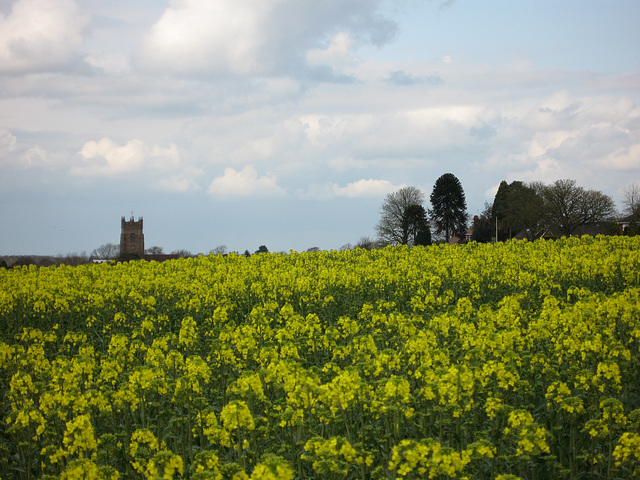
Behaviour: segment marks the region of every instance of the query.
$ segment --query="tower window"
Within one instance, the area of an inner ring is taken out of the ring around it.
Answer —
[[[131,243],[135,243],[135,235],[133,232],[130,236],[130,241]]]

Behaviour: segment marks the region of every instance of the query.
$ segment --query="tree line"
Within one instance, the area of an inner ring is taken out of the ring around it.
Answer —
[[[562,179],[547,185],[541,182],[502,181],[492,202],[485,203],[483,212],[469,221],[464,190],[460,180],[451,173],[445,173],[437,179],[429,196],[430,208],[425,208],[425,193],[416,187],[408,186],[388,194],[382,203],[380,220],[375,227],[376,240],[363,236],[355,245],[347,244],[340,249],[359,248],[370,249],[390,245],[429,245],[435,242],[465,241],[469,239],[479,242],[502,241],[516,237],[532,240],[541,236],[556,237],[585,233],[584,229],[597,227],[596,233],[621,234],[614,202],[609,196],[597,190],[589,190],[577,185],[576,180]],[[93,258],[116,260],[120,258],[119,244],[107,243],[92,251],[90,257],[85,254],[68,256],[61,261],[37,262],[30,257],[21,257],[13,262],[17,265],[36,264],[74,264],[87,263]],[[629,221],[624,233],[630,235],[640,234],[640,186],[634,183],[623,190],[623,214],[628,215]],[[163,247],[155,246],[145,250],[145,254],[164,255]],[[212,254],[228,254],[227,246],[221,245],[208,252]],[[169,254],[183,257],[195,256],[185,250],[175,250]],[[262,244],[254,253],[269,253],[268,248]],[[307,251],[319,251],[319,247],[311,247]],[[250,256],[250,252],[246,250],[243,255]],[[0,267],[7,267],[6,260]]]
[[[373,242],[365,237],[358,246],[368,247],[391,245],[430,245],[434,240],[443,242],[472,240],[480,242],[500,241],[516,237],[532,240],[543,236],[550,237],[569,236],[582,233],[620,234],[620,228],[616,219],[617,214],[614,202],[611,197],[597,190],[590,190],[577,185],[576,180],[562,179],[549,184],[538,182],[525,183],[520,181],[501,182],[493,201],[485,204],[484,211],[473,219],[469,227],[464,190],[459,179],[449,172],[436,179],[430,198],[431,209],[424,208],[425,194],[416,187],[405,187],[387,195],[381,207],[381,217],[376,227],[377,241]],[[629,216],[629,225],[624,234],[640,234],[638,223],[640,219],[640,188],[634,183],[624,190],[624,210]]]

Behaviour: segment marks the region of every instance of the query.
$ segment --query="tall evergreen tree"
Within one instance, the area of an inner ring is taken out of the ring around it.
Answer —
[[[411,245],[426,245],[430,244],[430,233],[428,225],[427,213],[423,205],[413,204],[408,206],[405,210],[402,221],[402,225],[403,239],[402,244]],[[425,235],[428,230],[429,232],[428,240]]]
[[[414,246],[427,246],[432,244],[431,232],[429,224],[427,222],[422,230],[418,231],[414,241]]]
[[[491,212],[492,214],[492,218],[500,221],[506,216],[506,212],[508,205],[508,198],[509,184],[504,180],[500,182],[500,183],[494,199]]]
[[[543,205],[543,200],[534,187],[519,181],[515,181],[509,184],[502,180],[495,196],[492,211],[493,218],[498,220],[500,240],[505,240],[523,232],[530,240],[534,238],[537,229],[542,219]]]
[[[435,224],[437,233],[444,233],[447,243],[452,235],[456,235],[462,238],[466,231],[466,223],[467,219],[466,208],[466,200],[462,185],[458,178],[454,175],[450,173],[446,173],[437,179],[430,197],[432,208],[431,214]]]

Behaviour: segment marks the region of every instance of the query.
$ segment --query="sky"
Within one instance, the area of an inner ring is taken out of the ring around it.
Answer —
[[[425,192],[425,208],[437,178],[451,172],[462,182],[470,215],[479,214],[493,198],[501,180],[550,183],[565,177],[611,196],[621,210],[624,187],[640,181],[640,2],[633,0],[237,0],[0,0],[0,255],[89,253],[104,243],[119,243],[121,217],[144,217],[145,246],[202,253],[223,245],[230,251],[255,251],[263,244],[271,251],[338,249],[366,237],[373,238],[385,195],[407,185]]]

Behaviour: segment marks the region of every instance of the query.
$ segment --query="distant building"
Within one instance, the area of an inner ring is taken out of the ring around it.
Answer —
[[[121,228],[120,251],[120,255],[138,255],[139,258],[143,258],[145,252],[144,247],[143,220],[141,216],[136,222],[133,216],[131,216],[130,220],[126,222],[125,217],[121,217]]]
[[[625,217],[618,219],[617,222],[619,229],[620,235],[625,235],[627,232],[627,230],[634,221],[636,224],[640,223],[640,211],[633,214],[629,215]]]

